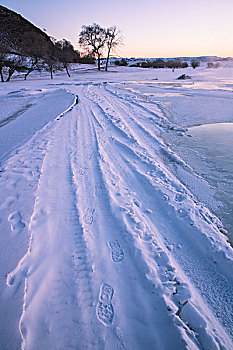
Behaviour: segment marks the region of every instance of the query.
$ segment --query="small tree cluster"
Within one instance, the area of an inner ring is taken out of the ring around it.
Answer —
[[[11,55],[0,52],[0,74],[2,83],[6,79],[7,83],[10,80],[15,71],[22,72],[24,73],[24,79],[26,80],[28,76],[31,72],[36,70],[40,71],[44,69],[50,72],[51,80],[53,77],[53,73],[58,70],[65,69],[70,78],[69,68],[71,63],[75,62],[79,62],[80,58],[80,53],[77,51],[75,51],[72,45],[69,41],[65,39],[58,41],[52,38],[49,46],[43,46],[38,38],[34,33],[29,33],[25,33],[24,40],[26,40],[28,49],[25,56],[21,55]],[[8,69],[7,78],[4,79],[3,71]]]
[[[107,51],[107,55],[105,69],[107,71],[110,55],[112,50],[114,49],[122,43],[122,37],[120,32],[115,25],[106,29],[95,23],[91,25],[84,25],[79,35],[79,45],[85,49],[89,55],[96,58],[98,63],[98,70],[102,69],[100,64],[102,56],[105,50]]]
[[[79,62],[79,63],[86,64],[95,64],[95,57],[91,54],[85,54],[81,56],[80,55]]]
[[[58,50],[57,52],[58,60],[66,71],[67,75],[70,77],[69,69],[70,65],[70,63],[77,61],[80,59],[80,54],[76,51],[75,51],[73,46],[68,40],[64,39],[56,42],[55,41],[55,46]]]
[[[11,78],[15,71],[21,72],[19,71],[25,71],[27,68],[27,58],[22,56],[14,55],[9,55],[2,53],[0,53],[0,68],[1,82],[5,82],[3,81],[9,82]],[[6,68],[7,70],[7,75],[6,80],[4,80],[3,69]]]
[[[48,55],[42,59],[45,65],[46,70],[50,72],[51,79],[53,79],[53,75],[57,70],[61,70],[65,69],[68,76],[68,77],[72,76],[70,74],[70,64],[79,62],[80,57],[80,53],[74,49],[73,45],[67,40],[63,39],[59,41],[57,41],[53,38],[51,38],[53,45],[50,50],[49,55]]]
[[[156,60],[152,62],[151,61],[152,68],[164,68],[166,67],[166,63],[165,61],[161,59],[158,59]]]
[[[93,25],[87,26],[83,26],[79,38],[79,44],[86,49],[86,53],[81,57],[80,53],[76,51],[70,42],[65,39],[57,41],[53,38],[50,37],[50,41],[41,41],[41,37],[35,31],[30,31],[23,33],[24,48],[20,54],[11,55],[0,52],[0,76],[2,82],[10,80],[15,71],[23,72],[25,81],[32,71],[46,69],[50,74],[51,79],[53,79],[53,74],[58,70],[64,69],[70,78],[70,63],[79,63],[94,64],[97,57],[98,63],[98,68],[100,71],[100,61],[103,56],[103,53],[106,52],[106,63],[105,70],[107,70],[111,53],[116,47],[122,43],[122,39],[120,31],[114,26],[107,28],[103,28],[94,23]]]
[[[200,62],[196,60],[192,60],[191,63],[192,68],[194,69],[200,66]]]
[[[151,68],[171,68],[173,71],[178,68],[186,68],[188,67],[188,63],[180,60],[171,60],[165,61],[161,59],[156,59],[158,60],[151,61],[147,60],[140,63],[141,62],[139,62],[135,64],[131,64],[130,67],[134,67]]]
[[[188,63],[186,62],[181,61],[183,60],[177,59],[175,60],[170,60],[166,62],[166,66],[167,68],[171,68],[174,72],[175,69],[182,68],[186,68],[188,67]]]
[[[41,71],[42,69],[49,70],[49,67],[54,64],[55,60],[49,57],[44,57],[46,58],[41,59],[37,57],[28,57],[17,55],[12,55],[0,53],[0,66],[1,82],[9,82],[12,76],[16,71],[24,73],[24,79],[26,80],[29,74],[34,70]],[[7,75],[7,76],[4,80],[4,76],[3,71],[5,71],[5,75]],[[53,78],[52,73],[51,74],[51,78]]]
[[[115,61],[115,65],[120,66],[127,66],[128,64],[126,59],[122,58],[123,59],[117,60]]]

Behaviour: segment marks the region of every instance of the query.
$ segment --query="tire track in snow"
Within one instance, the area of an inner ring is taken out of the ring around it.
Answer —
[[[151,121],[157,124],[161,129],[166,131],[171,124],[167,119],[167,116],[162,107],[159,103],[152,100],[143,94],[134,90],[132,90],[128,87],[124,88],[121,83],[114,86],[109,84],[105,86],[106,91],[110,93],[115,97],[119,97],[122,101],[126,101],[140,109],[141,113],[144,114],[146,113]],[[119,95],[119,87],[122,92]],[[156,111],[155,113],[154,108]]]
[[[224,276],[221,275],[221,271],[217,272],[216,267],[213,260],[208,261],[204,256],[207,252],[202,253],[201,251],[194,248],[192,254],[188,252],[194,243],[196,247],[196,242],[187,237],[185,242],[182,236],[180,242],[184,242],[181,253],[177,252],[173,256],[181,266],[181,270],[187,273],[192,280],[192,283],[203,293],[205,301],[209,304],[217,317],[219,317],[223,325],[228,331],[231,334],[230,326],[231,310],[225,315],[220,315],[219,311],[224,310],[226,306],[231,307],[229,300],[232,296],[232,290],[231,286]],[[133,153],[129,146],[126,146],[131,150],[127,153],[125,148],[117,150],[113,148],[113,143],[109,143],[108,147],[104,147],[104,153],[100,152],[103,157],[105,156],[105,160],[108,165],[113,163],[117,164],[117,167],[113,166],[112,172],[116,174],[123,170],[122,169],[127,168],[127,164],[134,163],[136,162],[132,160],[132,156],[129,152]],[[168,215],[164,214],[167,210],[165,205],[164,211],[160,211],[160,215],[156,215],[157,219],[155,220],[159,220],[159,217],[165,216],[165,221],[169,220],[169,216],[177,216],[175,211],[172,214],[172,209],[168,210]],[[125,173],[125,178],[128,179],[134,178],[137,172],[136,167],[129,167]],[[138,184],[133,183],[128,186],[133,187],[140,188],[140,183],[148,182],[147,177],[143,179],[143,173],[138,176],[142,180],[137,180]],[[103,115],[101,117],[99,112],[97,119],[101,125],[104,125],[104,118],[109,119]],[[209,272],[211,277],[210,278],[203,268],[198,267],[201,260]],[[120,164],[122,163],[122,157],[114,156],[119,154],[124,155],[125,163],[121,168]],[[212,296],[214,288],[216,291],[216,295],[220,295],[222,296],[216,299]],[[195,274],[193,274],[193,267],[197,268]],[[171,241],[174,241],[174,236],[170,236]],[[170,227],[170,231],[175,233],[172,227]],[[187,262],[189,262],[188,267],[185,268],[185,263],[187,266]],[[153,186],[148,192],[153,191]],[[114,105],[113,101],[111,99],[111,105]],[[159,201],[159,203],[163,201],[162,197]],[[169,232],[169,228],[166,232],[166,236]],[[209,253],[211,259],[213,254]],[[109,154],[106,161],[106,154]],[[211,284],[207,285],[206,280]],[[202,341],[205,336],[202,334]],[[118,177],[122,179],[122,174]],[[180,228],[180,223],[178,218],[178,223]],[[155,221],[154,226],[158,226]],[[161,232],[165,228],[161,227]],[[131,177],[127,175],[131,173]],[[143,201],[147,201],[146,197]],[[181,225],[181,233],[183,229]],[[198,259],[195,254],[195,253],[197,253]],[[174,224],[171,223],[169,226]],[[106,125],[109,124],[105,122]]]
[[[137,257],[137,258],[135,262],[133,263],[139,265],[139,270],[143,269],[142,268],[142,266],[146,265],[143,257],[141,261],[140,259],[142,258],[139,258],[138,254]],[[142,285],[144,285],[148,283],[148,281],[144,281],[146,280],[142,281]],[[141,278],[143,275],[143,280],[145,277],[143,272]],[[104,125],[103,121],[101,119],[101,124]],[[147,265],[146,270],[148,270],[148,266]],[[149,343],[151,347],[151,345],[153,343]],[[160,302],[161,304],[161,299]],[[108,147],[107,145],[106,147]],[[137,250],[139,250],[138,248]],[[119,221],[119,218],[118,219]]]
[[[152,111],[148,108],[143,105],[137,100],[137,96],[133,95],[129,100],[127,96],[123,96],[125,97],[120,96],[112,91],[111,86],[103,85],[105,86],[101,86],[101,90],[103,90],[105,96],[111,95],[114,98],[116,98],[123,102],[128,108],[136,111],[139,118],[138,119],[142,121],[143,121],[143,125],[148,129],[150,130],[154,130],[155,133],[161,132],[168,129],[168,125],[166,125],[167,121],[156,113]],[[143,94],[141,97],[144,96]],[[146,98],[145,103],[147,100]]]
[[[185,343],[181,336],[178,328],[171,321],[162,296],[152,294],[150,283],[147,291],[148,280],[143,272],[136,269],[132,251],[128,254],[132,249],[126,246],[128,242],[125,238],[125,225],[115,215],[111,209],[109,193],[103,178],[103,170],[100,166],[100,159],[99,148],[105,137],[101,125],[93,114],[92,106],[86,98],[83,92],[79,94],[79,109],[78,130],[82,131],[79,135],[77,146],[77,157],[74,163],[80,165],[81,169],[86,168],[84,177],[77,168],[75,173],[77,186],[78,206],[83,227],[88,231],[88,248],[92,253],[94,263],[96,298],[96,309],[97,317],[103,325],[107,326],[105,330],[106,335],[106,348],[116,348],[120,345],[124,348],[140,349],[144,346],[152,349],[167,348],[173,343],[164,335],[160,336],[165,325],[179,348],[183,348]],[[111,300],[103,302],[101,295],[101,291],[105,285],[110,286],[114,292]],[[91,224],[85,222],[86,207],[95,209]],[[127,333],[128,345],[121,343],[125,337]],[[92,153],[91,161],[87,159],[86,155]],[[101,188],[100,194],[96,192],[96,188]],[[143,314],[138,310],[144,310]],[[154,332],[156,326],[158,330]]]
[[[14,272],[10,274],[9,278],[26,278],[24,311],[21,318],[20,327],[23,340],[22,348],[37,349],[38,343],[45,349],[51,349],[55,348],[68,349],[80,348],[91,349],[98,348],[100,342],[97,330],[95,326],[96,335],[91,331],[92,319],[91,309],[93,300],[91,282],[92,267],[88,260],[85,241],[76,206],[77,201],[70,158],[70,129],[72,122],[72,115],[70,118],[58,125],[51,137],[43,164],[34,211],[31,221],[31,240],[29,250]]]
[[[139,110],[132,108],[105,92],[97,86],[89,88],[80,86],[72,88],[79,97],[78,109],[73,110],[69,117],[59,121],[51,136],[43,164],[31,225],[31,240],[28,253],[9,277],[14,285],[15,281],[26,278],[24,311],[21,320],[21,330],[24,342],[23,348],[36,349],[38,343],[45,349],[136,349],[206,349],[231,348],[230,341],[196,290],[202,291],[202,284],[195,284],[194,277],[211,283],[205,286],[208,299],[210,289],[217,291],[219,285],[213,286],[219,276],[223,294],[227,291],[227,286],[212,258],[207,249],[209,241],[202,239],[199,246],[193,237],[201,237],[201,230],[190,226],[196,218],[200,219],[199,211],[192,212],[193,199],[159,164],[160,159],[155,155],[161,145],[159,139],[152,145],[155,134],[143,129],[143,117],[139,123],[134,122]],[[106,109],[114,106],[116,118]],[[200,265],[200,260],[211,274],[211,278]],[[219,311],[226,304],[219,299]],[[216,301],[209,300],[208,307]]]
[[[106,87],[101,87],[102,99],[105,106],[108,105],[109,109],[113,109],[116,114],[120,116],[117,120],[121,120],[118,123],[119,127],[122,127],[122,121],[123,123],[123,127],[128,129],[128,131],[136,141],[139,145],[139,147],[145,149],[147,153],[151,155],[155,159],[161,162],[161,154],[168,158],[172,162],[177,165],[182,167],[186,171],[191,175],[194,171],[178,156],[166,145],[164,143],[160,136],[162,130],[160,126],[151,119],[151,113],[145,110],[139,105],[125,101],[104,88]],[[95,97],[95,92],[91,95]],[[96,87],[92,88],[95,91]],[[133,117],[136,115],[136,118]],[[124,122],[122,120],[124,118]]]

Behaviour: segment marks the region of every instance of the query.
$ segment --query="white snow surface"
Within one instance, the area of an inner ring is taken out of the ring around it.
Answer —
[[[73,69],[71,80],[61,74],[52,81],[45,76],[40,78],[35,74],[25,82],[17,79],[0,85],[0,243],[1,247],[0,264],[0,349],[61,350],[102,350],[129,349],[133,350],[232,349],[233,327],[233,251],[222,231],[222,223],[210,210],[214,205],[213,189],[163,141],[163,135],[170,130],[183,133],[187,126],[200,124],[233,120],[233,75],[231,69],[164,70],[111,67],[109,72],[81,71]],[[184,73],[192,76],[192,80],[180,81],[175,78]],[[174,175],[174,163],[179,176]]]

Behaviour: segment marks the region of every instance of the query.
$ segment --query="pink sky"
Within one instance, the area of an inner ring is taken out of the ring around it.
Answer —
[[[82,26],[95,22],[103,26],[117,25],[122,31],[124,38],[124,44],[119,51],[119,55],[126,57],[163,57],[186,56],[214,55],[225,56],[233,56],[233,0],[139,0],[116,0],[112,1],[106,0],[91,0],[87,1],[75,0],[5,0],[0,4],[16,11],[36,25],[41,28],[46,28],[48,34],[53,36],[57,39],[65,38],[71,41],[74,46],[78,49],[78,36]]]

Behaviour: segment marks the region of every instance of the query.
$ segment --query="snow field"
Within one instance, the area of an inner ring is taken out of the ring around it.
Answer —
[[[187,173],[193,171],[161,140],[161,134],[171,124],[159,108],[151,109],[146,103],[116,94],[110,83],[69,85],[68,92],[79,96],[79,105],[74,105],[41,130],[4,164],[0,181],[3,197],[1,204],[2,224],[9,225],[11,238],[22,239],[22,245],[31,237],[28,249],[16,268],[8,269],[7,284],[3,291],[5,303],[15,297],[23,287],[23,309],[19,323],[23,349],[38,349],[38,344],[44,349],[232,349],[232,263],[233,259],[232,250],[225,237],[220,233],[221,223],[168,169],[163,161],[164,154]]]

